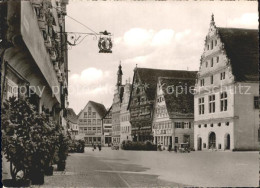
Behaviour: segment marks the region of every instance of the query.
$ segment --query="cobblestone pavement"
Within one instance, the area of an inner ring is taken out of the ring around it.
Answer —
[[[125,164],[121,163],[127,159],[122,159],[116,155],[114,159],[106,158],[106,153],[108,153],[103,151],[108,149],[107,147],[99,153],[96,151],[93,152],[89,149],[85,149],[87,150],[84,154],[78,153],[68,154],[70,155],[67,160],[66,171],[62,172],[54,171],[54,176],[45,176],[45,181],[44,185],[39,187],[160,187],[158,186],[168,187],[182,187],[182,185],[177,183],[172,182],[158,179],[158,175],[153,175],[145,172],[148,168],[143,167],[139,165],[133,164]],[[117,151],[111,150],[109,147],[109,151],[117,153]],[[40,186],[33,186],[38,187]]]
[[[122,187],[182,187],[186,185],[206,187],[212,186],[217,187],[258,187],[259,177],[259,164],[258,162],[259,156],[258,152],[201,152],[183,153],[148,151],[118,151],[103,147],[101,152],[97,151],[92,152],[91,148],[85,148],[85,153],[81,154],[70,154],[67,160],[66,172],[54,172],[54,176],[46,176],[44,187]]]

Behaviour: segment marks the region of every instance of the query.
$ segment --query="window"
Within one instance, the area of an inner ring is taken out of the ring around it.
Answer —
[[[204,124],[204,127],[207,128],[207,124]]]
[[[93,125],[96,125],[96,119],[93,119],[92,122]]]
[[[214,113],[215,111],[215,95],[210,95],[209,98],[209,113]]]
[[[219,55],[216,59],[217,64],[219,61]]]
[[[219,128],[221,125],[221,123],[218,123]]]
[[[215,40],[215,47],[217,44],[217,40]]]
[[[204,97],[200,98],[199,99],[199,114],[204,114]]]
[[[229,126],[229,122],[226,122],[226,126]]]
[[[88,119],[87,124],[90,125],[91,125],[91,119]]]
[[[189,122],[184,122],[184,127],[185,129],[189,129]]]
[[[227,101],[228,103],[227,98],[227,94],[228,93],[224,92],[222,94],[221,92],[220,101],[220,110],[223,111],[227,111]]]
[[[211,62],[211,67],[213,67],[214,62],[212,57]]]
[[[259,109],[259,102],[260,104],[259,96],[254,96],[254,107],[255,109]]]
[[[200,86],[204,86],[204,79],[201,79],[200,82]]]
[[[92,112],[92,117],[95,118],[96,118],[96,112]]]
[[[181,122],[175,122],[175,128],[181,128],[182,127]]]
[[[213,39],[211,42],[211,49],[213,49]]]
[[[88,107],[88,111],[91,112],[92,111],[91,107]]]
[[[206,67],[208,67],[208,61],[205,62]]]
[[[212,85],[214,81],[213,76],[214,75],[211,75],[210,80],[210,81]]]
[[[198,128],[201,128],[201,125],[199,123]]]
[[[97,125],[100,125],[101,124],[101,120],[99,118],[97,121]]]
[[[178,137],[175,137],[175,143],[178,143]]]
[[[87,118],[87,114],[89,113],[85,112],[84,113],[84,118]]]
[[[207,50],[209,50],[209,43],[207,46]]]
[[[209,125],[212,127],[215,125],[213,124]]]
[[[225,72],[222,72],[220,75],[220,80],[224,80],[225,78]]]

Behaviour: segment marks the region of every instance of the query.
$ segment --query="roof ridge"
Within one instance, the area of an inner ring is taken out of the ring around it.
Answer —
[[[235,28],[229,27],[231,28],[227,27],[217,27],[217,29],[230,29],[241,30],[245,30],[258,31],[258,29],[242,28]]]

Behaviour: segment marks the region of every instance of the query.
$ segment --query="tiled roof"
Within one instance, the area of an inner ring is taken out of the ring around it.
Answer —
[[[146,83],[148,84],[148,87],[146,91],[147,96],[149,100],[154,100],[155,95],[156,91],[157,83],[159,77],[166,77],[185,78],[195,78],[197,73],[197,71],[193,71],[177,70],[171,70],[155,69],[141,68],[137,68],[136,70],[143,84]]]
[[[259,70],[258,63],[259,61],[258,30],[247,29],[229,28],[217,28],[222,42],[224,43],[224,47],[227,53],[228,58],[231,60],[232,71],[236,81],[259,81]]]
[[[112,104],[111,107],[110,107],[102,118],[103,119],[105,119],[108,114],[112,111]]]
[[[66,109],[67,111],[67,117],[66,118],[67,120],[72,122],[73,123],[77,123],[77,116],[72,108],[68,108]]]
[[[195,80],[195,76],[192,78],[184,78],[164,77],[160,77],[159,79],[161,83],[164,96],[167,110],[168,113],[170,118],[189,118],[193,117],[194,109],[194,96],[192,92],[189,91],[192,86],[194,90]],[[169,88],[171,88],[174,90],[169,90]]]
[[[103,117],[106,113],[107,111],[104,105],[93,101],[89,101],[89,103],[91,103],[94,108],[95,108],[97,112],[100,116],[101,117]]]

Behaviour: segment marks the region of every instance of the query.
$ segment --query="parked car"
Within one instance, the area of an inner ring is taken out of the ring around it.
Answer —
[[[119,150],[119,144],[116,143],[112,143],[111,145],[111,149],[114,150]]]
[[[179,152],[182,153],[189,153],[191,151],[189,145],[189,143],[180,143],[178,149]]]

